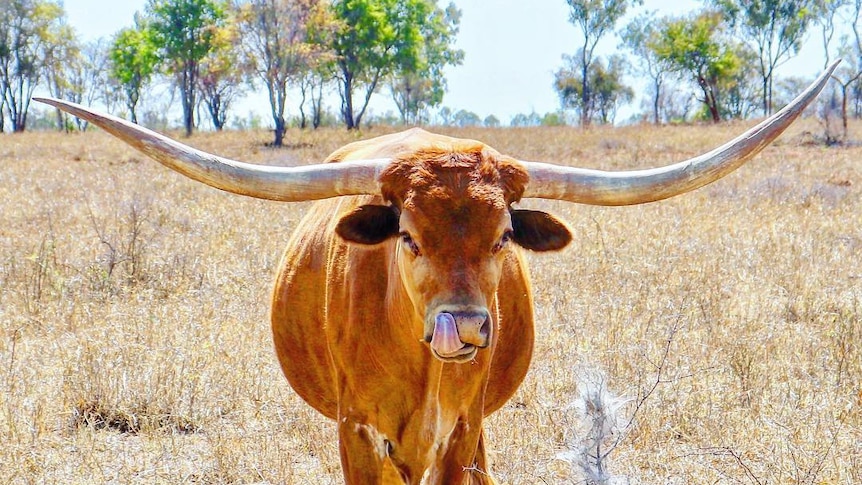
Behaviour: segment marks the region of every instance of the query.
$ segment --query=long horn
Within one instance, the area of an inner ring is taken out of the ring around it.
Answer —
[[[708,184],[730,173],[750,159],[781,134],[817,96],[841,60],[836,60],[804,91],[783,109],[731,141],[707,153],[685,161],[663,167],[643,170],[613,172],[570,167],[534,162],[523,162],[530,175],[530,180],[523,197],[562,200],[593,205],[612,206],[640,204],[660,200],[690,191]]]
[[[250,164],[220,157],[195,149],[123,119],[93,111],[77,104],[51,98],[33,98],[37,101],[51,105],[91,122],[166,166],[192,179],[228,192],[264,199],[280,201],[299,201],[320,199],[344,195],[379,194],[380,188],[377,180],[380,173],[391,160],[383,159],[328,163],[296,167],[278,167]]]

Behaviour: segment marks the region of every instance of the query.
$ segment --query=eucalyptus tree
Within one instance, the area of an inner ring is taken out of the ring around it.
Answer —
[[[183,111],[183,123],[187,137],[191,135],[195,126],[195,111],[201,62],[214,49],[218,29],[224,27],[226,22],[226,4],[218,0],[149,0],[146,8],[148,19],[148,27],[152,32],[152,39],[157,48],[160,61],[165,63],[166,72],[174,77],[174,82],[180,93]]]
[[[72,37],[71,49],[65,50],[63,57],[58,57],[58,66],[50,66],[49,80],[53,78],[49,85],[53,85],[52,92],[54,96],[84,105],[92,105],[97,101],[102,101],[111,112],[116,96],[116,83],[109,78],[109,50],[107,42],[101,38],[93,41],[89,41],[79,45],[76,37]],[[81,118],[65,115],[59,119],[61,129],[68,129],[74,122],[74,127],[80,131],[85,131],[89,127],[89,122]]]
[[[289,84],[294,83],[300,85],[309,73],[333,58],[326,43],[333,28],[333,24],[325,2],[318,0],[247,0],[240,3],[239,22],[242,43],[250,68],[265,85],[274,125],[274,146],[282,146],[287,125],[285,117]]]
[[[671,69],[693,82],[700,91],[699,99],[704,105],[710,119],[716,123],[722,120],[720,105],[721,88],[727,84],[727,80],[737,75],[741,62],[734,46],[722,33],[723,24],[721,15],[715,12],[703,11],[689,16],[676,18],[666,17],[660,21],[660,34],[653,47],[659,58],[669,63]]]
[[[777,67],[799,52],[806,32],[814,17],[815,10],[814,0],[710,0],[713,5],[717,7],[738,37],[756,52],[759,60],[759,71],[762,83],[762,107],[764,116],[771,115],[773,108],[773,97],[774,75]]]
[[[842,36],[836,54],[843,59],[842,64],[837,68],[832,76],[837,85],[836,92],[833,96],[840,94],[840,102],[832,103],[840,106],[842,125],[841,142],[846,142],[849,134],[848,127],[849,110],[848,105],[854,91],[859,92],[859,82],[862,77],[862,37],[860,37],[859,22],[862,11],[862,0],[816,0],[815,5],[817,22],[820,26],[825,58],[824,65],[828,65],[833,57],[833,53],[831,44],[839,22],[843,20],[851,26],[852,34]],[[836,137],[832,134],[827,132],[827,139]],[[827,121],[826,126],[829,132],[829,125]]]
[[[626,13],[631,6],[637,6],[643,4],[642,0],[567,0],[570,10],[570,22],[577,27],[581,35],[581,44],[576,52],[575,56],[568,57],[569,61],[580,73],[578,78],[583,84],[578,90],[581,100],[577,103],[581,106],[580,117],[580,122],[583,127],[589,125],[595,108],[593,90],[590,84],[590,69],[595,59],[594,54],[600,40],[606,35],[613,32],[616,24]]]
[[[243,91],[244,82],[249,70],[241,61],[240,47],[242,40],[237,23],[233,17],[224,26],[214,29],[212,48],[200,61],[200,69],[197,80],[200,100],[209,113],[211,120],[216,131],[222,131],[227,122],[228,111],[233,102]]]
[[[51,50],[55,48],[54,40],[58,30],[64,23],[65,14],[61,3],[48,0],[2,0],[0,4],[0,93],[3,97],[0,101],[9,117],[13,132],[22,132],[26,130],[28,109],[33,92],[44,78],[46,70],[46,60]],[[5,129],[5,116],[0,115],[0,130]]]
[[[659,27],[654,11],[634,18],[621,32],[622,44],[631,51],[639,62],[639,71],[649,79],[651,85],[650,89],[652,97],[652,116],[654,125],[661,123],[662,100],[664,99],[663,92],[666,78],[671,69],[668,61],[657,54],[654,47],[659,40]]]
[[[44,48],[42,52],[43,84],[47,85],[49,93],[56,98],[68,99],[78,103],[82,100],[73,84],[73,76],[80,70],[84,68],[83,63],[82,47],[78,41],[76,31],[68,24],[62,20],[47,30],[43,34],[46,40]],[[62,111],[56,108],[56,125],[59,132],[68,129],[67,122],[67,115]]]
[[[136,19],[136,26],[122,29],[115,35],[110,47],[110,75],[119,85],[123,93],[124,102],[132,122],[138,123],[137,112],[137,107],[143,91],[152,78],[156,71],[158,61],[157,48],[153,38],[153,32],[147,27],[143,18],[139,16]]]
[[[446,81],[443,70],[448,65],[459,65],[463,60],[464,52],[453,47],[459,28],[461,11],[451,4],[445,9],[438,8],[431,2],[422,6],[430,11],[418,12],[417,19],[424,22],[419,25],[421,38],[418,54],[413,62],[406,63],[393,73],[388,83],[394,101],[404,124],[415,124],[421,121],[420,117],[428,108],[437,106],[442,102],[446,89]]]
[[[355,129],[359,127],[372,96],[381,84],[395,76],[414,75],[423,71],[423,66],[433,65],[435,60],[427,58],[426,45],[438,42],[442,46],[447,46],[454,34],[443,32],[444,36],[429,26],[439,19],[437,4],[431,0],[333,0],[332,9],[338,26],[332,40],[332,50],[336,57],[336,73],[341,99],[341,114],[347,129]],[[451,33],[451,21],[448,27]]]
[[[554,86],[558,93],[563,109],[574,109],[580,116],[581,125],[597,122],[603,124],[613,123],[619,107],[623,104],[630,102],[634,97],[634,91],[623,83],[625,61],[623,57],[618,55],[612,55],[606,62],[600,58],[591,63],[586,79],[582,78],[577,56],[569,58],[570,67],[558,70],[555,74],[555,82]],[[590,85],[591,93],[588,101],[584,100],[583,91],[585,87]],[[589,113],[589,118],[583,118],[584,113]]]

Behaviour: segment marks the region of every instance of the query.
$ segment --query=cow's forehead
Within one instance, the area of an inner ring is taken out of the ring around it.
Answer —
[[[479,222],[486,222],[489,226],[502,220],[509,208],[502,189],[495,186],[478,185],[469,187],[465,190],[452,191],[449,187],[437,187],[431,190],[419,190],[411,191],[402,205],[402,212],[415,220],[423,220],[433,224],[441,224],[450,221],[454,224],[461,222],[472,224]]]
[[[477,251],[491,245],[506,229],[511,228],[508,203],[503,190],[499,185],[483,183],[457,184],[459,183],[441,185],[421,190],[412,189],[402,204],[402,229],[407,231],[420,241],[441,255],[447,254],[451,251],[463,252],[472,248]],[[454,177],[443,177],[450,183]]]
[[[387,158],[398,159],[408,157],[412,154],[426,149],[433,148],[445,151],[460,152],[473,152],[485,150],[493,150],[483,143],[475,140],[452,137],[428,132],[419,128],[414,128],[402,132],[385,135],[370,139],[353,142],[337,150],[328,157],[327,161],[340,161]]]
[[[509,204],[520,199],[528,180],[528,174],[520,164],[511,158],[505,157],[484,145],[476,145],[469,149],[454,150],[441,147],[426,147],[404,154],[393,161],[380,177],[382,193],[385,198],[407,209],[420,210],[440,210],[445,209],[463,211],[473,207],[486,207],[504,211]]]

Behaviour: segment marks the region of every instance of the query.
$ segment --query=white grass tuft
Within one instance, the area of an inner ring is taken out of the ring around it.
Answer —
[[[623,409],[630,399],[616,395],[609,390],[605,374],[594,368],[583,368],[577,375],[578,395],[572,405],[576,411],[580,425],[570,451],[559,453],[557,457],[566,461],[581,472],[587,484],[594,485],[612,485],[633,483],[628,477],[612,475],[610,468],[610,456],[634,422],[623,415]]]

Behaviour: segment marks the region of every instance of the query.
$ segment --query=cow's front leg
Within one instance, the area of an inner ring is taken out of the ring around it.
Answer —
[[[471,423],[466,420],[459,420],[449,438],[448,445],[438,457],[430,477],[429,483],[445,485],[454,484],[495,483],[491,478],[487,469],[484,448],[480,441],[482,433],[481,426],[481,418]],[[477,453],[481,453],[481,457],[477,460]]]
[[[375,485],[384,483],[384,464],[389,452],[389,443],[385,436],[379,433],[374,426],[347,416],[338,418],[338,428],[340,455],[345,482],[349,485]]]
[[[481,431],[475,458],[475,468],[472,469],[467,481],[470,485],[496,485],[497,483],[490,474],[490,470],[485,445],[484,431]]]

